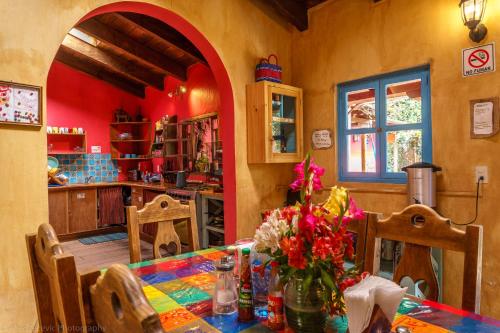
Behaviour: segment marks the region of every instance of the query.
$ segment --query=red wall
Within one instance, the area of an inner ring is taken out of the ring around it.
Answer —
[[[188,80],[184,83],[170,76],[166,77],[164,92],[150,87],[146,88],[146,99],[141,99],[94,78],[88,75],[72,69],[64,64],[55,61],[52,65],[48,75],[47,90],[47,108],[48,126],[77,127],[83,127],[87,132],[87,148],[89,152],[92,145],[101,145],[103,153],[110,153],[109,134],[109,124],[113,119],[113,111],[121,106],[131,115],[135,115],[137,106],[141,106],[143,116],[147,117],[154,122],[166,114],[173,115],[177,114],[180,120],[206,113],[216,112],[220,111],[220,97],[213,74],[207,66],[200,64],[192,65],[188,70]],[[169,97],[168,93],[175,90],[181,84],[186,86],[187,92],[182,95]]]
[[[92,145],[98,145],[102,147],[102,153],[110,153],[109,124],[113,119],[113,111],[122,105],[125,110],[135,112],[136,106],[142,104],[142,100],[111,85],[75,70],[54,60],[48,75],[47,88],[47,126],[70,127],[82,127],[87,133],[87,148],[89,152]]]

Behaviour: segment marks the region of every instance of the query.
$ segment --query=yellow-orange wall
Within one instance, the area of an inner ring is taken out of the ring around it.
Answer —
[[[500,233],[496,215],[496,199],[500,194],[497,186],[500,175],[495,168],[499,160],[499,136],[490,139],[470,140],[468,100],[500,95],[500,72],[467,79],[461,77],[461,49],[472,45],[461,23],[456,0],[387,0],[378,5],[372,5],[370,0],[337,0],[329,1],[310,12],[310,29],[304,33],[294,32],[272,14],[262,10],[258,0],[146,0],[178,13],[203,33],[216,49],[226,66],[234,90],[238,237],[251,236],[257,223],[260,210],[281,204],[284,192],[283,186],[291,179],[291,166],[247,166],[246,158],[245,85],[253,81],[253,68],[258,58],[269,53],[277,53],[284,68],[284,81],[304,88],[305,137],[307,142],[313,128],[335,127],[335,87],[339,82],[431,63],[434,162],[443,167],[443,175],[439,181],[439,208],[442,213],[459,221],[465,221],[473,216],[473,165],[489,165],[490,184],[484,186],[479,222],[485,227],[483,273],[483,313],[500,318],[500,303],[495,298],[500,280],[496,271],[500,265],[496,252],[500,247],[494,236]],[[0,332],[15,332],[34,323],[35,315],[24,240],[24,233],[35,231],[38,224],[47,222],[46,157],[46,143],[45,128],[34,130],[0,127],[0,225],[2,229],[0,236]],[[113,2],[108,0],[19,0],[0,2],[0,10],[3,18],[0,22],[0,79],[45,86],[48,71],[54,55],[66,32],[85,14],[102,5]],[[406,202],[403,186],[369,186],[361,184],[347,184],[363,208],[387,213],[402,208]],[[458,306],[459,264],[458,256],[446,254],[445,281],[445,300]],[[487,41],[497,41],[500,36],[500,1],[489,1],[486,22],[490,30]],[[325,184],[330,185],[336,182],[335,149],[313,153],[319,162],[328,168]]]
[[[444,168],[438,182],[438,211],[462,224],[474,217],[474,165],[485,165],[489,167],[490,182],[483,187],[478,223],[484,226],[483,276],[482,287],[482,314],[500,318],[500,303],[498,299],[500,258],[498,254],[500,250],[500,224],[498,200],[500,196],[500,135],[487,139],[470,139],[469,100],[496,96],[500,96],[500,71],[475,77],[463,78],[461,71],[461,49],[476,45],[468,39],[468,31],[462,24],[457,0],[385,0],[375,6],[370,0],[332,0],[309,11],[310,25],[308,31],[301,33],[295,31],[293,42],[293,84],[304,89],[305,139],[310,137],[312,129],[329,127],[336,133],[337,91],[336,87],[339,83],[430,63],[433,146],[433,162]],[[343,184],[353,189],[353,195],[364,209],[387,213],[402,209],[406,203],[405,186],[354,184]],[[453,253],[445,253],[444,282],[444,301],[460,307],[461,273],[461,257]],[[490,31],[485,42],[500,42],[500,1],[489,1],[484,22]],[[335,184],[337,179],[336,148],[328,150],[314,151],[314,155],[319,163],[328,168],[324,184]]]
[[[270,166],[247,166],[246,159],[245,85],[254,81],[254,67],[259,57],[276,52],[285,68],[291,69],[291,42],[292,34],[290,28],[263,12],[252,0],[149,0],[143,1],[167,8],[180,15],[196,27],[212,44],[220,56],[228,71],[234,94],[237,194],[238,236],[252,235],[261,209],[275,206],[282,202],[283,192],[277,192],[274,185],[288,183],[291,172]],[[47,222],[46,143],[45,127],[39,130],[0,127],[0,225],[2,229],[0,233],[0,332],[24,332],[35,323],[35,310],[23,234],[34,231],[40,223]],[[0,75],[0,79],[46,87],[47,74],[54,56],[67,31],[83,16],[97,7],[115,1],[103,0],[20,0],[16,1],[0,1]],[[290,82],[291,71],[284,71],[285,82]]]

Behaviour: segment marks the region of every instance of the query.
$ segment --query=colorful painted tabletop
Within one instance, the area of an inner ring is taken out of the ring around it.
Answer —
[[[212,298],[216,277],[215,272],[214,261],[227,254],[223,248],[213,248],[195,252],[128,265],[142,281],[145,294],[153,307],[159,314],[164,329],[168,332],[185,332],[195,328],[204,333],[213,332],[271,332],[265,325],[265,321],[255,321],[247,323],[240,323],[237,319],[237,314],[225,316],[212,314]],[[401,304],[394,322],[394,327],[401,325],[409,327],[413,333],[434,333],[449,332],[466,333],[500,332],[500,321],[494,320],[433,302],[425,301],[419,303],[405,298]],[[329,322],[329,331],[344,333],[347,328],[347,320],[343,316]]]

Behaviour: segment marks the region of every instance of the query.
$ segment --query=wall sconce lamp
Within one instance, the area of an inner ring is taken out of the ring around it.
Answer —
[[[487,29],[485,25],[481,23],[485,12],[487,0],[460,0],[459,6],[461,10],[462,18],[464,24],[470,29],[469,36],[471,40],[477,43],[484,39],[487,33]]]
[[[178,85],[174,90],[170,91],[169,91],[167,95],[171,98],[175,96],[181,96],[187,92],[187,90],[186,86],[182,85]]]

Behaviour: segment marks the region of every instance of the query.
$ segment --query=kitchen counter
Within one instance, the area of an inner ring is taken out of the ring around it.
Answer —
[[[96,188],[122,186],[138,187],[151,190],[158,191],[166,191],[167,188],[175,188],[175,185],[166,183],[166,184],[157,183],[157,184],[146,183],[138,181],[118,181],[116,182],[105,182],[82,184],[71,184],[60,186],[48,187],[48,192],[53,192],[69,190],[76,190],[94,188]]]

